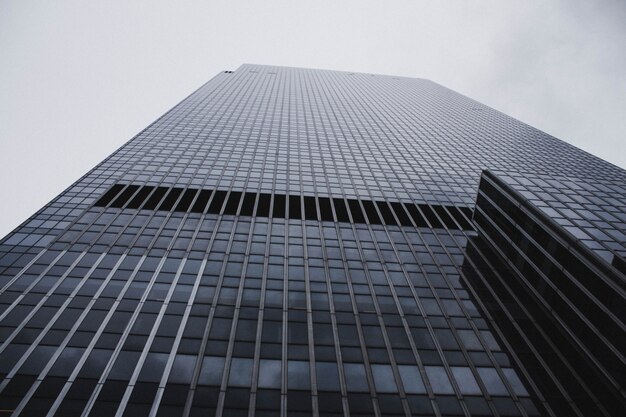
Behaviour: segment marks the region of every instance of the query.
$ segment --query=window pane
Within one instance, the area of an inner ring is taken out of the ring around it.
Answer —
[[[196,363],[197,357],[192,355],[177,355],[174,361],[168,381],[174,383],[181,383],[186,384],[190,383],[194,368]]]
[[[378,392],[389,393],[398,391],[394,378],[392,370],[390,365],[374,364],[376,365],[371,365],[373,377],[377,393]]]
[[[220,385],[224,366],[225,359],[222,357],[205,356],[203,360],[198,382],[198,384],[205,385]]]
[[[288,361],[288,389],[310,389],[310,384],[309,363],[305,361]]]
[[[259,388],[281,388],[281,360],[260,359],[260,363],[258,384]]]
[[[451,370],[462,394],[481,394],[480,388],[471,371],[469,367],[451,367]]]
[[[346,383],[348,391],[365,392],[369,391],[366,375],[365,368],[363,364],[351,363],[345,363],[344,368]]]
[[[252,370],[253,360],[248,358],[232,358],[231,367],[229,377],[229,386],[249,387],[251,383]]]
[[[316,365],[317,382],[319,390],[328,391],[338,391],[340,388],[338,372],[336,363],[328,362],[317,362]]]
[[[521,396],[527,396],[529,395],[518,376],[514,369],[510,368],[502,368],[503,372],[506,378],[512,387],[515,394]]]
[[[417,366],[407,365],[399,365],[398,367],[401,379],[406,393],[412,394],[421,393],[425,393],[426,391],[421,375]]]
[[[476,368],[487,390],[490,395],[508,395],[508,392],[502,381],[494,368]]]
[[[448,377],[443,367],[435,366],[426,366],[425,370],[431,385],[432,389],[435,394],[453,394],[454,392],[452,386]]]

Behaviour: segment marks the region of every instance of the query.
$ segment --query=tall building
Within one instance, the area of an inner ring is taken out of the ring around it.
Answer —
[[[0,242],[0,415],[31,416],[525,416],[618,416],[625,408],[626,171],[430,81],[411,78],[243,64],[238,70],[220,73],[90,171]]]

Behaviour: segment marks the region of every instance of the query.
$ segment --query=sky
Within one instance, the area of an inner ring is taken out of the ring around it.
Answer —
[[[403,1],[334,0],[178,1],[125,1],[5,0],[0,3],[0,219],[0,237],[5,235],[133,136],[217,73],[249,63],[328,69],[427,78],[492,107],[626,169],[626,1],[618,0]]]

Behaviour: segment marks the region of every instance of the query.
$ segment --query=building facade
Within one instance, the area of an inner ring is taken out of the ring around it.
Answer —
[[[427,80],[376,75],[243,64],[238,70],[220,73],[140,133],[0,241],[0,415],[45,416],[614,416],[625,410],[625,338],[626,172],[544,133]]]

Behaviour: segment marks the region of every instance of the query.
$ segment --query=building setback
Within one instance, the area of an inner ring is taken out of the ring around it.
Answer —
[[[238,70],[220,73],[145,129],[0,241],[0,416],[373,416],[618,416],[626,410],[625,375],[626,171],[433,82],[423,79],[243,64]]]

